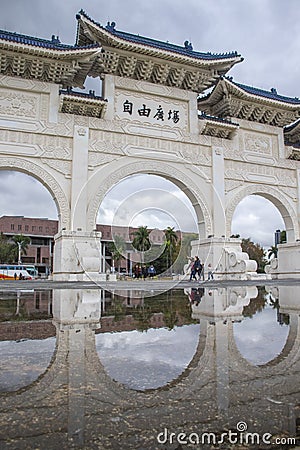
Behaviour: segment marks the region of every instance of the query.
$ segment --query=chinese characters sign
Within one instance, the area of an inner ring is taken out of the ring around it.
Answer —
[[[123,93],[117,97],[117,116],[121,119],[128,119],[141,121],[147,123],[165,125],[173,127],[179,127],[183,128],[186,126],[187,118],[186,105],[176,102],[176,104],[171,100],[159,98],[157,99],[136,98],[130,95],[127,95]]]
[[[164,111],[161,105],[159,105],[156,110],[154,115],[152,117],[158,121],[172,120],[174,123],[178,123],[180,120],[179,110],[171,110],[170,108],[168,112]],[[142,104],[142,108],[136,110],[140,117],[141,116],[150,117],[152,111],[151,108],[147,107],[146,104]],[[123,112],[132,115],[133,113],[134,104],[127,99],[127,100],[124,101],[123,106]]]

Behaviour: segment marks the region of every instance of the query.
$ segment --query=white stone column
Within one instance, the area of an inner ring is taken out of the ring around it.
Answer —
[[[108,120],[113,120],[114,118],[115,91],[115,87],[114,76],[112,75],[105,75],[105,77],[103,83],[103,96],[107,101],[107,106],[105,114],[105,119]]]
[[[213,193],[212,197],[213,203],[213,231],[214,237],[220,238],[225,236],[226,230],[225,202],[225,192],[224,169],[224,161],[223,148],[212,146],[212,169]]]
[[[212,184],[211,188],[212,216],[213,228],[212,235],[198,241],[191,242],[192,248],[191,256],[199,255],[200,259],[205,265],[205,274],[207,277],[207,267],[210,263],[215,272],[224,254],[226,226],[225,205],[225,191],[224,168],[224,156],[222,147],[212,146]]]
[[[58,337],[58,351],[63,343],[67,352],[67,358],[63,361],[67,371],[67,377],[66,381],[68,395],[67,416],[67,427],[68,437],[75,447],[84,445],[85,424],[86,410],[86,391],[89,380],[87,378],[87,346],[94,345],[94,330],[100,327],[100,315],[101,315],[100,302],[101,290],[78,290],[56,289],[53,292],[53,322],[57,329]]]
[[[86,231],[87,223],[86,216],[88,192],[87,191],[88,167],[88,143],[89,129],[86,127],[74,125],[73,149],[72,168],[71,193],[71,229],[74,231]]]
[[[223,412],[226,416],[229,406],[229,355],[228,332],[228,325],[233,326],[227,322],[219,321],[215,322],[215,332],[216,363],[216,397],[219,412]]]
[[[298,226],[299,231],[300,229],[300,169],[298,168],[296,173],[297,179],[297,208]],[[300,239],[300,236],[296,234],[295,239]]]
[[[55,249],[53,273],[53,279],[59,281],[101,281],[103,278],[100,273],[101,248],[101,234],[95,230],[87,230],[87,223],[88,185],[88,152],[89,128],[75,125],[74,129],[73,146],[72,172],[70,200],[71,218],[71,230],[62,229],[55,237]]]

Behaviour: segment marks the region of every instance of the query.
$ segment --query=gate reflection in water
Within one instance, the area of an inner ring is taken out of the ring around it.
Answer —
[[[18,292],[0,295],[1,371],[0,377],[1,409],[0,448],[35,448],[60,449],[77,447],[92,448],[152,449],[161,447],[156,436],[165,429],[178,433],[182,431],[186,434],[208,432],[218,433],[230,429],[234,430],[238,422],[245,421],[251,432],[293,437],[299,434],[300,402],[299,330],[300,286],[280,286],[264,289],[245,286],[213,289],[199,288],[172,291],[152,297],[144,296],[138,291],[109,293],[102,290],[55,290],[51,292]]]

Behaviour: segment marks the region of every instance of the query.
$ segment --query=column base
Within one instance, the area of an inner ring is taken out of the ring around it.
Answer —
[[[300,279],[300,243],[298,240],[297,242],[282,244],[278,245],[278,273],[279,271],[278,277],[279,279],[288,278],[295,278]]]
[[[93,231],[94,232],[69,231],[63,230],[55,236],[54,261],[54,268],[52,278],[55,281],[106,281],[106,274],[100,273],[100,251],[101,233]]]
[[[192,241],[192,256],[199,256],[202,264],[204,263],[204,271],[205,279],[207,279],[209,270],[213,271],[213,276],[215,280],[248,280],[257,277],[257,264],[255,260],[250,260],[248,254],[242,251],[241,240],[233,238],[215,238],[211,238],[199,241]],[[211,269],[207,268],[210,263]]]

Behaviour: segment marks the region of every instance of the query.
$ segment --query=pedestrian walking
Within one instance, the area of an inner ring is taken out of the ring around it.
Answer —
[[[208,264],[208,280],[213,280],[214,278],[214,277],[211,264]]]

